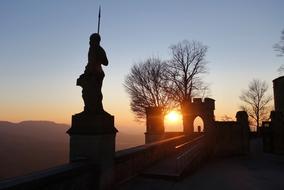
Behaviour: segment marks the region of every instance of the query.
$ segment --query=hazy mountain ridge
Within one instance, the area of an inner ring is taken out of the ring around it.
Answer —
[[[0,179],[14,176],[21,175],[35,171],[44,169],[63,164],[68,163],[69,145],[69,137],[66,131],[71,127],[66,124],[60,124],[50,121],[30,121],[24,121],[17,123],[6,121],[0,121],[0,160],[1,158],[0,167]],[[130,134],[118,132],[116,138],[116,149],[119,150],[142,144],[144,143],[144,134]]]
[[[20,175],[62,164],[67,163],[68,161],[68,155],[69,149],[68,142],[69,138],[66,132],[69,126],[64,124],[56,124],[55,122],[45,121],[23,121],[18,123],[14,123],[6,121],[0,121],[0,153],[1,157],[0,168],[0,179],[13,176]]]
[[[17,125],[17,123],[13,123],[8,121],[0,121],[0,127],[13,127]]]
[[[12,127],[17,127],[18,130],[20,127],[23,128],[27,127],[27,131],[28,130],[32,128],[34,129],[43,127],[48,128],[52,128],[59,127],[63,128],[67,130],[70,126],[66,124],[62,124],[56,123],[52,121],[37,121],[30,120],[26,121],[22,121],[18,123],[15,123],[7,121],[0,121],[0,130],[3,130],[3,128]]]

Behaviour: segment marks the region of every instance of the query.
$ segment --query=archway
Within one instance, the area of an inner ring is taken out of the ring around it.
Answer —
[[[193,132],[204,132],[204,123],[203,119],[199,116],[198,116],[194,119],[193,126]]]
[[[201,98],[194,98],[193,101],[187,101],[183,102],[182,107],[183,118],[184,132],[188,134],[190,134],[196,131],[198,131],[198,126],[200,126],[200,131],[205,132],[207,132],[214,122],[214,114],[215,104],[213,99],[207,98],[206,97],[203,101]],[[197,121],[193,121],[195,120],[198,115],[201,118],[197,120]],[[199,122],[199,124],[196,122],[202,118],[202,122]],[[196,123],[197,123],[195,128],[195,131],[194,128],[194,123]]]

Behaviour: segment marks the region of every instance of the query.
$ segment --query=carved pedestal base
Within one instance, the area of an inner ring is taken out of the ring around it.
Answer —
[[[115,138],[117,130],[114,126],[114,117],[108,114],[100,115],[94,115],[83,112],[82,113],[73,115],[72,118],[72,126],[67,132],[70,136],[70,161],[73,161],[77,159],[85,157],[87,159],[91,162],[97,164],[101,164],[107,160],[113,159],[115,151]]]
[[[80,134],[81,135],[92,135],[111,134],[116,134],[117,130],[114,126],[114,116],[110,115],[105,112],[105,114],[97,115],[91,113],[85,112],[81,112],[83,113],[76,114],[72,116],[72,123],[71,128],[66,132],[70,135],[76,134],[76,135]]]
[[[67,132],[70,136],[70,153],[69,157],[71,162],[82,160],[85,160],[90,163],[98,166],[101,172],[99,182],[100,189],[111,189],[110,185],[112,184],[113,168],[115,153],[115,138],[117,130],[114,126],[114,117],[108,114],[100,115],[95,115],[82,112],[83,113],[77,114],[72,116],[72,126]]]

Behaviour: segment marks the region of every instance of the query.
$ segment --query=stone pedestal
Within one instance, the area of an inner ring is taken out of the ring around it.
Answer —
[[[118,131],[117,130],[114,126],[114,116],[111,115],[105,112],[104,114],[95,114],[84,111],[78,114],[73,115],[72,118],[72,123],[71,128],[66,132],[70,135],[74,134],[87,135],[93,135],[110,134],[114,134]]]
[[[115,139],[117,130],[114,126],[114,117],[108,114],[96,115],[84,112],[72,116],[72,126],[67,132],[70,136],[70,155],[69,153],[70,162],[81,160],[85,160],[90,163],[98,166],[101,172],[99,182],[100,189],[111,189],[112,180],[113,174],[113,169],[115,153]]]
[[[74,135],[70,135],[70,155],[69,153],[70,161],[72,162],[80,160],[85,159],[89,162],[96,164],[103,165],[107,165],[111,162],[113,162],[113,160],[115,152],[115,134],[90,135],[80,135],[72,134]]]

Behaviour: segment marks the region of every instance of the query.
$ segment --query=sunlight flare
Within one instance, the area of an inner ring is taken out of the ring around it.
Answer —
[[[175,111],[173,111],[169,112],[166,116],[166,120],[172,123],[175,123],[179,121],[180,119],[181,121],[181,114],[179,112]]]

